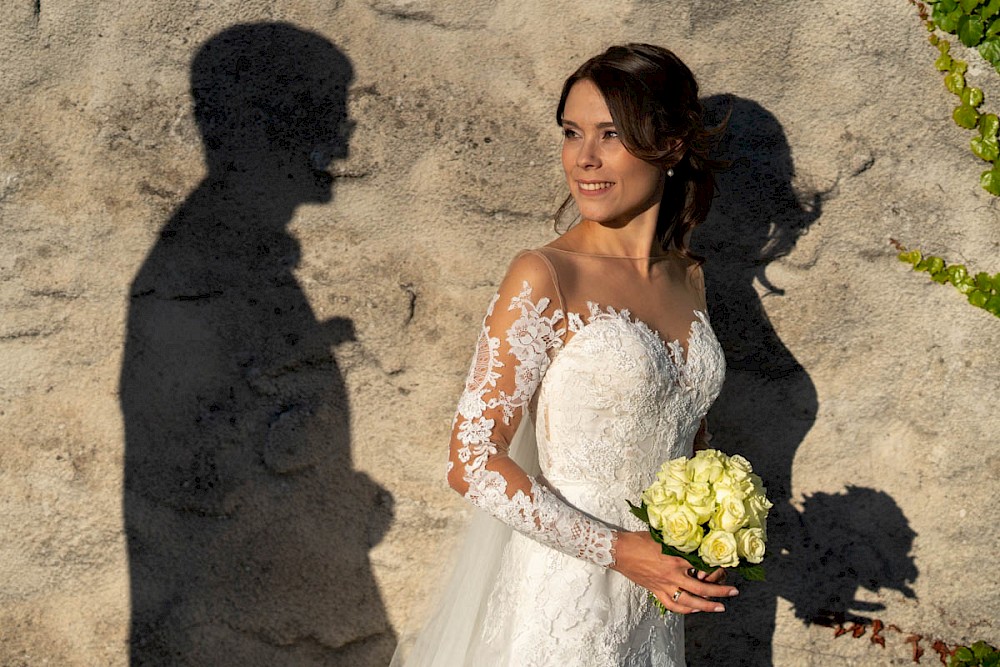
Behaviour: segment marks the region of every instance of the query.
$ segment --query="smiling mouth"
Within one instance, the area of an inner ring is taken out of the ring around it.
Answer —
[[[578,182],[578,185],[581,190],[589,192],[595,192],[608,189],[615,184],[611,182],[592,182],[588,183],[582,182]]]

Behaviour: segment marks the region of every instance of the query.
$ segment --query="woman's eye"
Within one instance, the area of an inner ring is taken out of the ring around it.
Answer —
[[[577,135],[574,129],[568,128],[563,128],[563,137],[567,139],[575,138]]]
[[[617,139],[619,135],[618,134],[617,130],[606,130],[603,136],[607,139]]]

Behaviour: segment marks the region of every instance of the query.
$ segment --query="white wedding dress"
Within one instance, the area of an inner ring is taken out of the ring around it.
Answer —
[[[636,279],[637,259],[592,255],[545,247],[518,255],[489,307],[454,425],[448,480],[489,516],[473,527],[442,605],[415,642],[402,646],[392,664],[410,667],[672,667],[684,665],[683,617],[675,615],[660,616],[643,589],[612,569],[615,531],[646,529],[629,511],[626,499],[637,502],[664,460],[691,455],[693,440],[724,379],[725,359],[706,316],[701,268],[676,254],[668,261],[652,261],[647,278]],[[520,452],[509,455],[516,433]]]

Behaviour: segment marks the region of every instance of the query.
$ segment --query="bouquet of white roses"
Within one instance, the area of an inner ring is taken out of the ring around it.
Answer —
[[[767,513],[773,504],[766,498],[766,490],[747,459],[738,455],[728,456],[716,449],[699,450],[691,459],[681,457],[664,463],[657,474],[657,480],[643,492],[641,506],[628,502],[634,515],[649,525],[651,534],[661,545],[664,554],[683,557],[696,568],[709,572],[719,567],[734,568],[747,580],[764,580],[764,570],[760,564],[765,554]]]

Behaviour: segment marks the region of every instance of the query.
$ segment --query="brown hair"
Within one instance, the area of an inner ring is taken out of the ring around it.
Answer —
[[[714,128],[705,129],[697,82],[689,68],[673,53],[667,49],[649,44],[634,43],[613,47],[587,61],[571,75],[564,84],[556,113],[557,122],[561,125],[568,94],[575,83],[584,79],[592,81],[602,93],[625,148],[636,157],[666,169],[673,168],[674,176],[666,178],[655,234],[665,250],[672,246],[688,257],[701,261],[686,245],[685,235],[706,219],[715,193],[714,172],[726,164],[709,156],[716,139],[725,128],[725,120]],[[557,222],[573,200],[569,196],[556,213]]]

